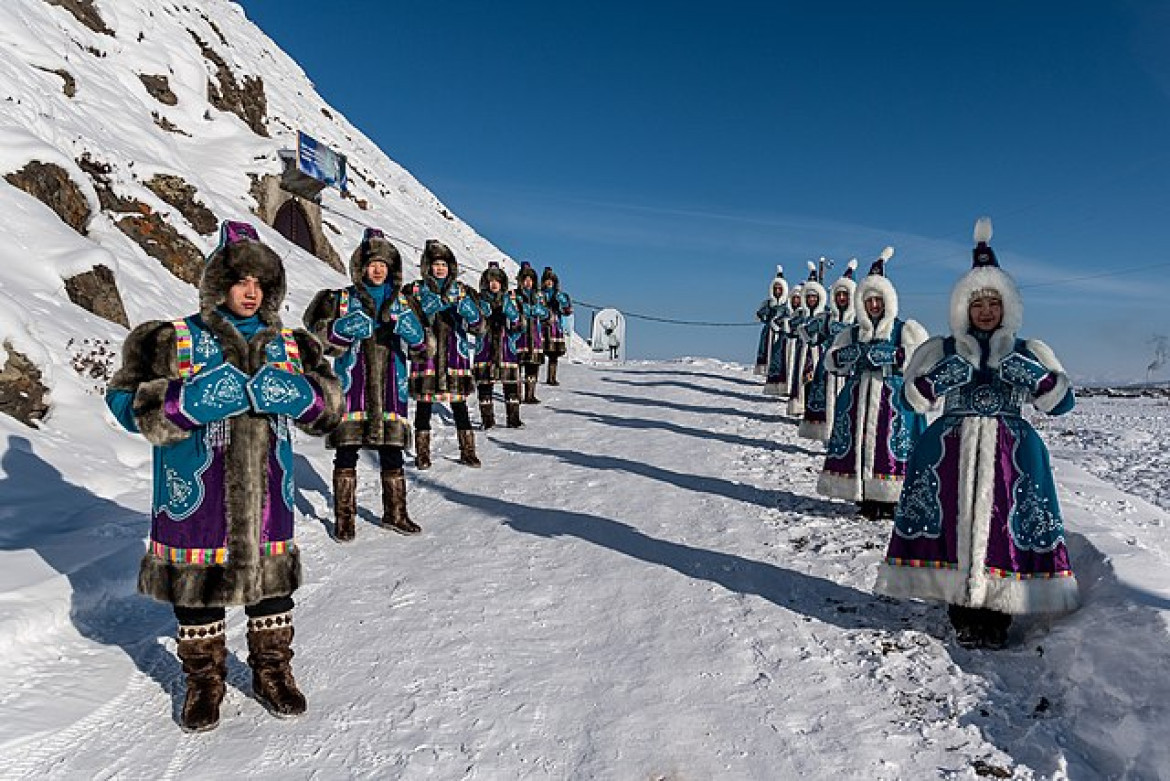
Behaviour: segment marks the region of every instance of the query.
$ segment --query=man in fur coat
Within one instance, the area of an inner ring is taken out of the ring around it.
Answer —
[[[496,381],[501,383],[505,401],[506,425],[512,429],[523,426],[520,416],[520,370],[517,355],[517,343],[524,328],[524,321],[514,291],[509,290],[509,282],[506,272],[493,260],[480,276],[479,297],[481,311],[486,321],[486,329],[476,355],[474,370],[483,429],[487,430],[495,425],[493,393]]]
[[[950,303],[950,336],[930,338],[915,352],[906,369],[904,391],[909,403],[922,412],[941,402],[942,413],[919,438],[911,458],[886,557],[880,567],[875,590],[886,595],[945,601],[960,646],[999,648],[1006,643],[1012,615],[1067,612],[1079,605],[1078,589],[1065,542],[1063,522],[1047,448],[1021,411],[1028,402],[1044,413],[1063,414],[1075,405],[1071,383],[1051,349],[1041,341],[1018,338],[1024,310],[1015,282],[1001,270],[989,243],[992,225],[985,217],[976,224],[973,268],[955,284]]]
[[[541,295],[549,314],[543,325],[543,345],[545,354],[548,359],[547,384],[553,386],[560,385],[557,376],[558,359],[567,353],[567,335],[565,329],[565,319],[573,313],[570,297],[560,287],[559,278],[551,267],[545,267],[541,276]]]
[[[481,467],[466,402],[475,387],[472,372],[476,336],[482,333],[485,324],[474,290],[458,281],[459,266],[452,250],[440,241],[431,239],[426,242],[420,261],[421,279],[403,288],[413,309],[426,329],[426,348],[413,351],[410,374],[410,392],[416,403],[415,423],[416,437],[416,467],[423,471],[431,466],[431,422],[433,402],[447,402],[455,420],[460,453],[460,462],[471,467]]]
[[[857,284],[855,294],[858,310],[855,324],[838,334],[825,355],[825,368],[843,379],[834,410],[824,466],[816,488],[821,495],[857,502],[861,514],[869,519],[891,518],[902,488],[912,447],[926,425],[925,419],[905,403],[901,393],[903,367],[928,334],[916,321],[900,319],[897,291],[885,275],[885,264],[893,255],[893,247],[887,247],[872,265],[869,274]]]
[[[294,478],[291,421],[312,434],[324,434],[337,424],[342,406],[339,385],[316,339],[305,331],[283,328],[279,315],[286,290],[283,263],[248,224],[225,222],[218,248],[209,256],[199,287],[199,312],[171,322],[151,321],[138,326],[125,340],[122,365],[109,384],[106,401],[122,425],[153,443],[155,485],[149,548],[141,563],[138,584],[140,592],[172,604],[179,624],[177,652],[187,676],[187,691],[180,718],[182,728],[196,732],[216,727],[227,674],[227,651],[224,632],[225,607],[243,605],[248,616],[247,638],[254,696],[272,713],[281,717],[302,714],[307,704],[291,673],[293,593],[301,582],[300,556],[293,540]]]
[[[407,417],[408,397],[408,349],[424,347],[425,330],[402,293],[402,261],[398,249],[377,229],[367,229],[348,266],[353,285],[345,289],[320,291],[305,311],[304,323],[324,345],[331,357],[345,397],[345,409],[341,424],[328,436],[327,447],[335,449],[333,477],[335,525],[333,534],[338,541],[350,541],[356,537],[357,495],[357,466],[360,448],[377,449],[381,468],[382,526],[403,534],[417,534],[421,529],[407,514],[403,450],[411,445],[411,432]]]

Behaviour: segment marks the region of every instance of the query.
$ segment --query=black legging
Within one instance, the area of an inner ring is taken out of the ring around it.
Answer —
[[[403,449],[397,446],[386,445],[377,448],[381,471],[389,471],[402,469],[404,464]],[[361,448],[357,446],[341,446],[336,449],[334,459],[334,469],[351,469],[356,468],[359,458]]]
[[[505,401],[512,400],[518,401],[520,396],[519,386],[519,382],[506,382],[502,383],[503,394]],[[493,400],[493,392],[494,384],[489,384],[483,383],[478,386],[477,393],[481,403],[491,403]]]
[[[226,616],[226,607],[189,607],[174,605],[173,610],[178,623],[185,626],[199,626],[224,620]],[[250,618],[255,618],[280,614],[291,611],[295,605],[291,596],[269,598],[251,605],[244,606],[245,613]]]
[[[451,401],[449,405],[454,418],[457,430],[471,430],[472,427],[468,407],[466,401]],[[420,402],[416,403],[415,419],[414,423],[416,431],[427,432],[431,430],[431,422],[433,402]]]

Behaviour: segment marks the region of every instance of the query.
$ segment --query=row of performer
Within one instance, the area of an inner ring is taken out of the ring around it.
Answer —
[[[548,359],[547,383],[557,385],[557,362],[566,352],[565,320],[573,305],[548,266],[539,279],[529,263],[522,263],[514,289],[501,266],[491,262],[474,288],[459,281],[459,265],[451,248],[436,240],[427,241],[421,255],[419,280],[404,284],[401,253],[381,230],[367,229],[349,261],[351,286],[317,292],[303,316],[304,328],[287,328],[280,317],[288,283],[281,259],[246,222],[224,222],[217,247],[209,256],[200,281],[198,312],[169,321],[150,321],[135,328],[124,342],[121,365],[108,384],[106,403],[123,428],[143,435],[153,446],[153,485],[150,540],[139,569],[138,591],[172,605],[178,625],[177,650],[188,684],[179,720],[185,731],[205,731],[217,726],[227,673],[226,607],[244,606],[253,693],[259,703],[280,718],[302,714],[308,705],[292,674],[293,596],[303,576],[294,535],[294,427],[325,439],[333,454],[334,537],[341,542],[356,539],[357,469],[361,449],[378,451],[384,527],[408,535],[421,531],[407,511],[404,451],[413,446],[417,469],[431,468],[431,420],[434,403],[448,404],[455,422],[462,465],[480,467],[467,401],[477,395],[483,429],[495,426],[495,385],[502,386],[507,427],[521,427],[520,404],[535,403],[540,366]],[[407,416],[410,401],[415,405],[413,429]]]
[[[1003,269],[990,245],[992,223],[984,217],[976,223],[972,268],[953,286],[949,310],[949,335],[930,336],[918,322],[900,317],[897,291],[885,271],[894,249],[885,248],[864,278],[854,281],[856,261],[826,291],[820,266],[810,263],[809,278],[790,290],[780,268],[758,316],[763,323],[755,369],[765,377],[764,394],[787,398],[787,413],[800,418],[799,435],[826,443],[816,491],[824,496],[854,502],[865,517],[892,519],[892,535],[875,586],[880,594],[945,602],[958,643],[966,647],[1003,647],[1014,615],[1067,612],[1078,606],[1078,590],[1065,541],[1064,525],[1047,448],[1024,414],[1027,405],[1052,416],[1067,413],[1076,403],[1065,369],[1045,342],[1018,336],[1024,309],[1017,285]]]

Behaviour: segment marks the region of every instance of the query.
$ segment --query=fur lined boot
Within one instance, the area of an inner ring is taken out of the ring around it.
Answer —
[[[418,470],[425,470],[430,468],[432,464],[431,455],[431,447],[432,433],[429,431],[417,431],[415,434],[415,465]]]
[[[516,398],[506,400],[506,425],[510,428],[520,428],[524,425],[520,418],[520,400]]]
[[[556,358],[550,358],[549,360],[547,378],[547,384],[551,386],[558,386],[559,384],[557,377],[558,362]]]
[[[459,462],[468,466],[477,468],[481,466],[481,462],[476,453],[475,440],[475,432],[469,429],[467,430],[458,430],[457,432],[460,454]]]
[[[350,541],[355,539],[357,507],[356,494],[357,481],[356,468],[334,468],[333,475],[334,511],[335,517],[334,538],[339,541]]]
[[[291,660],[294,654],[291,648],[294,632],[291,612],[276,615],[249,618],[247,636],[249,653],[247,661],[253,672],[252,684],[254,697],[274,716],[284,718],[303,714],[307,708],[306,699],[297,686],[291,670]]]
[[[186,692],[180,718],[180,727],[188,732],[204,732],[214,729],[220,721],[219,709],[226,691],[225,680],[227,676],[227,652],[224,620],[196,626],[180,625],[178,631],[177,657],[182,661],[182,668],[186,676]]]
[[[524,403],[537,404],[541,403],[535,394],[535,389],[539,378],[534,376],[525,377],[524,386]]]
[[[407,491],[404,471],[399,469],[381,471],[381,475],[383,510],[382,526],[402,534],[411,535],[419,533],[422,529],[411,520],[407,513],[406,500]]]

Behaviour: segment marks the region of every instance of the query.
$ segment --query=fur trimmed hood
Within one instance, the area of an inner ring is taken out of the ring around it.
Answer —
[[[830,313],[830,320],[840,322],[853,322],[857,311],[856,292],[857,284],[853,279],[843,276],[833,283],[828,292],[827,308]],[[836,294],[840,291],[846,291],[849,296],[849,303],[843,313],[835,302]]]
[[[876,274],[870,274],[861,280],[857,285],[855,293],[855,304],[859,329],[859,336],[862,341],[869,341],[873,339],[884,339],[890,336],[896,319],[899,313],[899,300],[896,290],[887,277]],[[875,324],[865,311],[864,305],[865,299],[879,296],[885,304],[884,314]]]
[[[509,279],[505,270],[494,264],[487,267],[482,273],[479,282],[479,292],[486,295],[490,293],[489,284],[492,279],[496,279],[500,284],[500,293],[506,293],[509,288]]]
[[[434,239],[428,239],[420,259],[420,272],[424,280],[433,279],[432,272],[432,267],[435,260],[445,260],[449,270],[444,287],[458,280],[460,268],[452,250],[442,242]]]
[[[801,293],[802,306],[810,316],[816,316],[826,311],[828,303],[827,294],[824,287],[820,282],[812,280],[808,280],[803,283]],[[819,295],[819,301],[815,308],[809,309],[807,302],[807,295],[814,292]]]
[[[540,287],[543,288],[546,282],[550,280],[553,282],[552,290],[559,292],[560,288],[559,282],[559,278],[552,268],[553,267],[545,266],[540,278]]]
[[[997,266],[985,266],[970,269],[956,284],[952,291],[950,303],[949,318],[951,333],[955,338],[957,351],[975,364],[979,366],[980,350],[977,340],[970,334],[969,303],[983,291],[992,290],[999,294],[1003,307],[1003,320],[1001,325],[992,335],[989,347],[988,366],[994,368],[1012,351],[1017,334],[1023,323],[1023,309],[1022,300],[1015,282],[1009,275]]]
[[[768,295],[769,299],[773,305],[781,305],[789,302],[790,294],[789,286],[786,280],[782,276],[777,276],[771,282],[769,286]],[[775,286],[781,285],[782,291],[779,296],[775,295]]]
[[[250,276],[257,279],[263,292],[263,299],[257,313],[261,322],[270,327],[282,327],[280,312],[286,293],[286,275],[281,258],[263,242],[248,239],[222,244],[209,255],[200,281],[199,292],[200,315],[209,323],[222,318],[216,310],[226,304],[228,293],[231,287],[244,278]]]
[[[532,291],[539,290],[540,285],[535,271],[528,262],[522,262],[521,267],[517,275],[516,282],[516,287],[518,290],[522,289],[522,283],[525,278],[530,278],[532,281]]]
[[[401,254],[394,244],[383,237],[366,237],[358,246],[351,255],[349,263],[349,274],[355,285],[361,288],[366,286],[365,274],[366,266],[375,261],[381,261],[387,265],[389,270],[386,282],[395,291],[401,288],[403,274]]]

